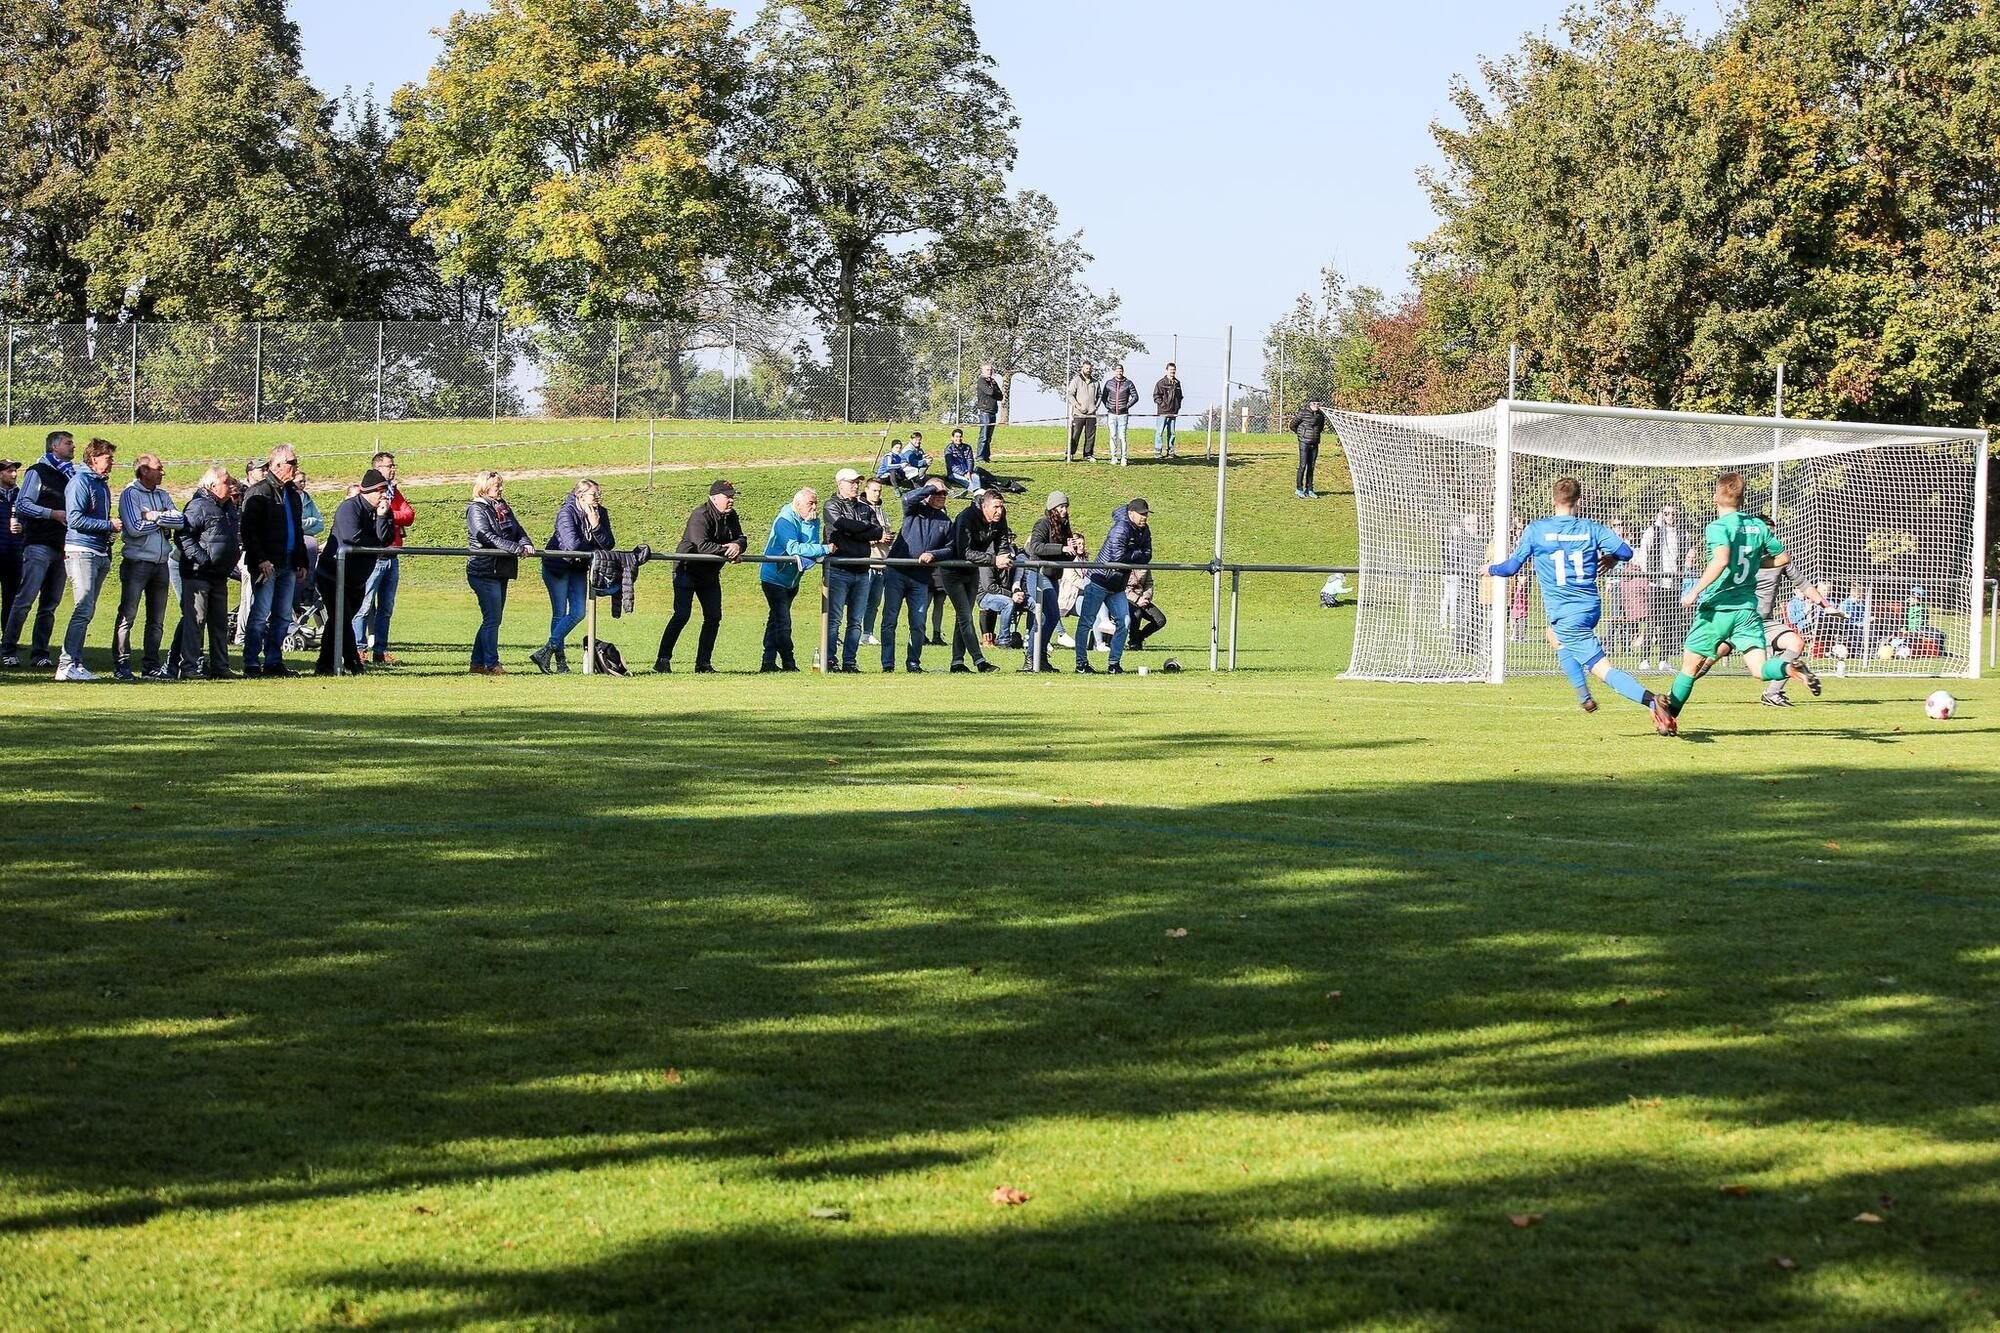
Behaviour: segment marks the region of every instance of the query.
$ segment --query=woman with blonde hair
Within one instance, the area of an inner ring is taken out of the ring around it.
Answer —
[[[535,549],[503,496],[504,480],[498,471],[488,470],[478,474],[466,512],[467,544],[481,553],[468,560],[466,574],[481,611],[481,624],[472,646],[470,673],[487,675],[504,674],[499,659],[498,638],[509,582],[518,575],[518,557],[533,554]]]
[[[600,487],[591,479],[579,480],[559,509],[551,537],[545,545],[542,574],[551,604],[551,623],[547,643],[529,656],[541,672],[569,672],[565,653],[565,638],[586,616],[591,559],[549,559],[546,552],[613,550],[615,545],[609,512],[601,503]]]

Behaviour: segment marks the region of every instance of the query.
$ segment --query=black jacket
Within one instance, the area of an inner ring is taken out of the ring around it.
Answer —
[[[34,503],[59,515],[66,511],[67,478],[44,458],[30,465],[22,475],[21,487],[16,496],[16,507],[24,494]],[[46,519],[20,514],[22,546],[41,546],[61,549],[66,535],[66,522],[56,518]]]
[[[171,534],[181,561],[184,576],[200,580],[218,580],[232,577],[242,550],[240,539],[240,511],[233,501],[220,501],[206,488],[198,488],[182,510],[186,525]]]
[[[1126,377],[1116,376],[1106,381],[1103,387],[1103,404],[1105,412],[1115,415],[1128,414],[1139,401],[1139,392],[1135,383]]]
[[[1298,442],[1303,445],[1318,444],[1329,421],[1323,411],[1307,407],[1299,410],[1292,420],[1290,427],[1297,437]]]
[[[249,488],[241,507],[240,526],[244,555],[253,572],[262,563],[268,561],[276,568],[302,568],[306,561],[301,497],[295,487],[279,482],[267,473],[264,479]],[[291,517],[291,546],[287,546],[286,511]]]
[[[1072,558],[1066,546],[1073,532],[1066,521],[1058,522],[1053,516],[1045,512],[1033,526],[1027,550],[1029,556],[1038,560],[1067,562]]]
[[[691,512],[677,551],[684,554],[724,555],[726,546],[733,544],[747,552],[748,544],[738,515],[733,507],[725,514],[708,501],[704,500]],[[676,577],[719,579],[722,566],[705,562],[676,564]]]
[[[826,501],[824,531],[836,557],[869,558],[873,553],[872,543],[882,538],[883,530],[873,507],[860,498],[844,499],[837,495]]]
[[[335,585],[339,565],[336,558],[339,551],[349,546],[384,547],[392,544],[396,529],[392,513],[377,514],[372,502],[367,496],[357,494],[344,500],[337,508],[327,535],[322,544],[316,572],[316,583],[329,590]],[[355,556],[347,561],[346,576],[349,590],[347,605],[351,610],[358,609],[358,593],[381,556]]]
[[[495,578],[509,581],[518,575],[518,555],[525,553],[531,545],[530,539],[504,500],[483,496],[469,503],[466,512],[467,544],[476,549],[492,551],[497,554],[475,556],[468,561],[466,571],[469,577]]]
[[[1154,386],[1152,397],[1156,412],[1162,415],[1175,415],[1179,413],[1184,402],[1184,385],[1177,377],[1170,379],[1163,377]]]
[[[997,415],[1000,404],[1005,397],[1005,393],[997,377],[991,379],[980,377],[975,379],[974,392],[974,406],[977,413]]]
[[[904,522],[889,552],[890,558],[915,559],[929,551],[934,560],[950,559],[955,548],[957,531],[952,519],[943,511],[933,508],[927,501],[928,489],[920,487],[912,490],[903,500]],[[899,571],[912,579],[921,581],[923,570],[906,566]],[[930,581],[933,587],[941,587],[942,571],[933,569]]]
[[[1014,554],[1016,547],[1013,534],[1003,518],[997,523],[988,521],[978,505],[974,504],[963,510],[954,523],[953,559],[971,561],[978,569],[948,571],[957,576],[975,578],[981,595],[997,587],[1004,592],[1007,586],[1007,574],[996,567],[997,557],[1002,554]]]

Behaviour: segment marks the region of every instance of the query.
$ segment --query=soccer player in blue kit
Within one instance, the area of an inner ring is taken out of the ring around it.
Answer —
[[[1656,731],[1671,736],[1677,729],[1663,698],[1644,688],[1633,676],[1611,665],[1595,631],[1602,612],[1597,580],[1602,570],[1633,555],[1630,545],[1607,528],[1576,515],[1582,489],[1577,479],[1564,477],[1553,484],[1553,516],[1529,523],[1511,556],[1488,569],[1493,576],[1511,577],[1532,559],[1549,621],[1549,640],[1586,713],[1597,711],[1587,680],[1593,674],[1618,693],[1651,712]]]

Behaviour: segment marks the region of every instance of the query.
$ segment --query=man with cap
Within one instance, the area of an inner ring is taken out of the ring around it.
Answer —
[[[0,458],[0,628],[4,625],[11,612],[20,584],[20,542],[13,508],[18,492],[18,475],[21,464],[18,460]]]
[[[121,594],[114,626],[113,649],[114,673],[121,682],[134,679],[131,658],[132,631],[143,600],[145,617],[141,669],[147,679],[165,679],[168,674],[159,654],[170,591],[171,531],[184,526],[185,520],[169,494],[162,487],[166,465],[156,454],[144,453],[135,461],[135,479],[121,490],[117,505],[123,526],[122,557],[119,569]]]
[[[27,468],[14,501],[13,516],[21,542],[21,583],[15,602],[0,631],[0,666],[19,666],[18,644],[30,612],[34,613],[30,656],[33,667],[50,668],[56,665],[50,649],[55,613],[68,581],[63,558],[68,484],[74,473],[75,440],[70,432],[58,430],[46,435],[44,456]]]
[[[1031,613],[1027,653],[1021,673],[1054,673],[1057,669],[1048,661],[1048,648],[1061,620],[1059,597],[1061,570],[1032,568],[1027,571],[1027,587]],[[1037,561],[1064,563],[1085,557],[1086,544],[1070,527],[1070,499],[1063,491],[1050,492],[1043,514],[1033,526],[1027,548],[1028,557]]]
[[[885,535],[877,510],[860,497],[860,474],[852,468],[843,468],[835,474],[835,494],[825,505],[825,532],[833,557],[826,567],[829,615],[829,642],[824,660],[829,671],[858,672],[856,659],[862,635],[870,570],[862,566],[844,566],[837,562],[843,559],[867,560],[874,555],[874,545]]]
[[[248,677],[289,675],[283,661],[283,646],[290,627],[296,581],[307,575],[304,524],[300,490],[292,483],[299,467],[295,447],[281,443],[271,450],[263,477],[247,488],[241,515],[243,545],[250,582],[244,593],[242,619],[246,622],[243,674]]]
[[[712,655],[722,616],[721,566],[714,561],[676,561],[674,576],[674,610],[661,639],[654,667],[657,673],[670,673],[672,652],[698,598],[702,611],[695,668],[696,673],[713,673]],[[737,490],[728,480],[718,479],[711,485],[707,499],[692,510],[677,552],[719,557],[727,563],[739,562],[748,544],[735,508]]]
[[[348,673],[360,673],[363,667],[351,614],[347,614],[362,598],[378,557],[357,555],[346,560],[344,571],[338,554],[347,547],[388,547],[395,531],[387,478],[372,466],[363,474],[358,490],[337,508],[328,538],[322,545],[315,578],[330,615],[320,646],[316,675],[334,675],[336,654]]]
[[[908,608],[908,644],[904,668],[911,673],[921,673],[921,651],[925,641],[924,620],[934,594],[934,563],[952,557],[956,534],[953,523],[945,511],[948,488],[943,478],[930,477],[903,499],[904,522],[889,552],[890,559],[918,561],[923,568],[892,566],[888,569],[881,623],[882,669],[886,673],[895,671],[895,634],[898,618]]]
[[[1122,656],[1128,638],[1131,615],[1126,591],[1128,572],[1121,569],[1100,569],[1090,572],[1078,605],[1075,672],[1095,675],[1087,657],[1088,643],[1100,609],[1107,611],[1114,626],[1107,673],[1123,675]],[[1152,546],[1148,503],[1142,496],[1113,511],[1110,529],[1097,555],[1098,562],[1107,564],[1150,564]]]
[[[1074,461],[1080,440],[1082,444],[1082,456],[1085,461],[1094,461],[1096,434],[1096,416],[1102,401],[1102,386],[1096,377],[1092,362],[1086,358],[1067,384],[1064,396],[1070,419],[1070,431],[1065,461]]]

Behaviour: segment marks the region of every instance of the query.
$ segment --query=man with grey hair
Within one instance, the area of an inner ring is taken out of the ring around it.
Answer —
[[[806,569],[834,549],[822,541],[818,495],[812,487],[801,488],[774,518],[765,553],[767,557],[783,556],[790,560],[767,559],[760,565],[760,581],[768,606],[761,671],[797,672],[792,630],[791,608]]]
[[[1085,461],[1094,461],[1096,434],[1096,417],[1102,403],[1102,384],[1097,378],[1091,361],[1086,357],[1067,384],[1064,397],[1070,420],[1070,430],[1065,461],[1074,461],[1080,441],[1082,446],[1082,456]]]
[[[976,460],[981,463],[990,462],[992,441],[1000,405],[1006,397],[1005,390],[996,374],[994,365],[989,361],[982,363],[974,385],[974,417],[979,428],[977,444]]]
[[[827,671],[858,672],[857,657],[863,631],[866,596],[871,570],[864,567],[829,563],[826,572],[830,629],[825,661]],[[850,467],[836,472],[836,496],[826,504],[823,530],[835,558],[866,560],[875,555],[875,544],[885,536],[879,510],[860,497],[860,474]]]
[[[243,674],[247,677],[291,675],[283,660],[284,642],[290,626],[296,582],[307,575],[304,524],[299,492],[292,483],[299,467],[295,447],[282,443],[271,450],[263,477],[248,489],[242,507],[241,524],[244,553],[250,584],[245,590],[246,616]]]
[[[188,680],[200,675],[213,679],[231,678],[227,629],[227,588],[240,555],[240,516],[228,468],[216,464],[205,472],[183,511],[184,522],[174,537],[182,572],[182,619],[175,640],[179,656],[175,673]]]
[[[122,557],[119,568],[121,594],[114,627],[113,648],[114,674],[119,681],[134,681],[131,646],[132,630],[143,598],[145,615],[141,669],[146,679],[163,680],[169,676],[160,654],[170,590],[170,532],[184,526],[185,520],[169,494],[162,487],[166,467],[158,454],[144,453],[135,462],[135,479],[121,491],[117,505],[123,526]]]

